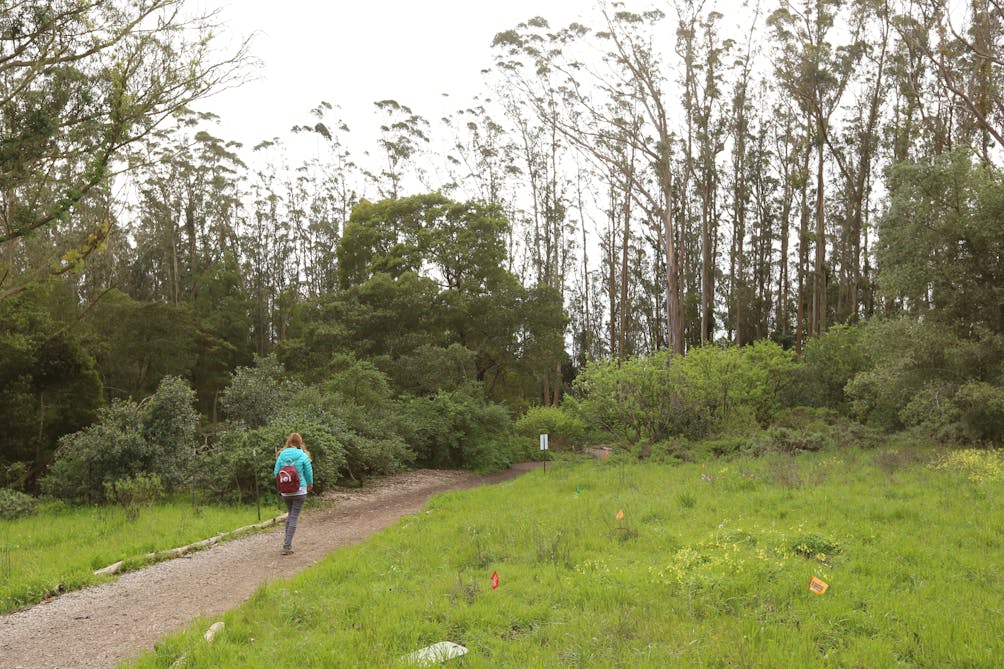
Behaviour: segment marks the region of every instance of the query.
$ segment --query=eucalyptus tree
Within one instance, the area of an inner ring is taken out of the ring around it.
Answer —
[[[831,118],[840,105],[863,46],[859,38],[859,26],[853,22],[846,22],[848,33],[846,43],[836,47],[830,40],[838,33],[834,29],[838,22],[844,20],[846,0],[804,0],[797,4],[788,0],[781,0],[780,7],[767,19],[778,47],[775,51],[775,75],[784,93],[793,97],[801,109],[812,121],[812,136],[816,151],[816,182],[812,308],[808,324],[809,335],[822,332],[828,324],[826,242],[826,148],[831,139]]]
[[[134,223],[128,231],[135,241],[136,263],[134,277],[142,281],[123,286],[142,299],[176,302],[192,302],[198,294],[203,273],[222,261],[225,254],[237,255],[237,231],[236,219],[240,182],[246,167],[236,152],[241,145],[217,138],[204,129],[204,123],[215,118],[204,114],[185,114],[173,128],[153,133],[131,157],[137,165],[131,175],[138,195],[132,209]]]
[[[749,289],[746,274],[746,235],[751,195],[749,145],[752,139],[750,117],[753,106],[751,99],[753,42],[751,33],[744,53],[737,58],[736,77],[732,93],[730,123],[732,146],[732,181],[731,186],[732,240],[729,258],[730,277],[729,300],[731,315],[729,330],[734,334],[734,343],[739,344],[748,343],[748,335],[744,332]]]
[[[718,258],[719,190],[720,175],[717,157],[725,148],[727,121],[723,106],[723,81],[726,69],[725,59],[734,46],[733,40],[721,38],[718,26],[724,15],[714,10],[705,12],[705,1],[683,0],[675,3],[678,18],[677,37],[677,52],[683,63],[683,104],[685,112],[686,139],[684,144],[683,201],[685,219],[691,219],[691,202],[695,201],[699,210],[699,233],[696,237],[700,250],[699,268],[690,288],[700,295],[699,343],[703,345],[712,340],[715,327],[715,299]]]
[[[667,341],[670,349],[678,355],[685,351],[684,288],[681,258],[686,258],[686,232],[680,214],[679,170],[676,158],[678,141],[671,112],[672,106],[659,53],[654,47],[648,30],[665,18],[661,11],[646,12],[642,14],[604,9],[605,30],[596,35],[609,45],[608,60],[621,86],[609,90],[629,101],[629,107],[638,110],[638,117],[644,124],[638,133],[624,133],[624,137],[643,159],[647,173],[645,177],[632,179],[633,188],[627,191],[635,198],[651,220],[658,221],[665,262]]]
[[[773,171],[780,182],[778,221],[777,231],[779,247],[779,257],[776,293],[775,337],[783,344],[794,344],[797,350],[801,351],[803,281],[806,261],[805,232],[808,217],[807,194],[808,173],[811,148],[809,144],[808,129],[801,121],[802,117],[786,101],[775,100],[771,108],[770,140],[773,146],[771,153],[774,159]],[[795,283],[793,289],[790,275],[792,218],[797,214],[799,219],[799,230]],[[792,330],[792,316],[791,309],[793,298],[797,300],[796,307],[797,337]]]
[[[861,67],[857,69],[852,85],[857,97],[843,132],[827,138],[844,185],[843,210],[844,218],[834,255],[839,259],[838,291],[835,317],[838,322],[856,322],[862,301],[862,261],[867,262],[868,252],[866,241],[875,175],[881,152],[880,135],[884,107],[883,102],[888,87],[887,75],[892,27],[891,9],[887,0],[856,3],[852,19],[860,28]]]
[[[504,50],[505,65],[524,74],[515,81],[525,87],[542,117],[548,119],[576,147],[603,168],[598,171],[610,179],[621,211],[613,213],[626,226],[631,224],[636,204],[641,211],[639,217],[658,225],[665,256],[667,338],[674,351],[682,353],[685,345],[680,257],[685,236],[680,229],[675,151],[679,142],[674,132],[664,72],[648,31],[665,17],[659,10],[637,15],[614,6],[614,11],[603,7],[604,30],[595,33],[579,23],[551,33],[546,22],[539,18],[496,36],[494,44]],[[589,50],[602,49],[602,67],[569,54],[568,50],[587,41]],[[630,243],[620,243],[620,300],[624,300],[629,274],[626,270]],[[625,338],[628,304],[621,305],[619,339]],[[536,79],[526,74],[518,57],[529,57],[531,65],[527,66]],[[631,238],[630,228],[621,228],[627,240]],[[564,114],[555,113],[556,104],[561,103]]]
[[[919,0],[911,3],[897,18],[896,24],[901,38],[911,52],[923,58],[945,93],[942,104],[954,111],[952,126],[956,141],[974,146],[985,163],[990,164],[994,159],[992,147],[1004,145],[1004,37],[1004,5],[998,0],[970,0],[965,8],[943,0]]]
[[[72,224],[76,206],[93,191],[106,185],[125,149],[190,104],[238,78],[247,54],[245,42],[231,56],[218,59],[213,52],[214,14],[193,15],[185,11],[183,0],[92,1],[26,0],[10,6],[0,27],[0,227],[0,299],[21,291],[30,282],[47,273],[64,273],[78,268],[107,238],[111,222],[98,221],[76,234],[63,234]],[[25,236],[48,230],[53,238],[52,266],[20,267],[17,262]]]
[[[470,195],[492,206],[511,207],[515,197],[512,186],[513,178],[524,175],[518,155],[519,149],[513,137],[508,133],[503,121],[496,119],[486,105],[492,101],[488,100],[460,110],[443,121],[452,133],[451,150],[447,157],[449,163],[454,166],[453,179],[461,189],[470,189]]]
[[[382,152],[380,159],[384,164],[376,171],[368,170],[364,172],[377,189],[381,198],[395,199],[401,196],[404,181],[410,170],[421,182],[422,176],[418,160],[425,144],[429,144],[429,124],[427,120],[396,100],[389,99],[375,102],[374,105],[383,118],[379,127],[380,135],[377,144]]]

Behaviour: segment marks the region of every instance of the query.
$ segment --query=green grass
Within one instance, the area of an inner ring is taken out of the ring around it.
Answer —
[[[402,655],[446,639],[469,647],[469,654],[448,664],[457,667],[789,667],[994,667],[1004,659],[1004,510],[999,455],[975,465],[982,477],[956,465],[938,470],[925,458],[885,452],[828,453],[676,466],[607,462],[553,465],[499,486],[436,496],[425,509],[361,545],[339,550],[300,576],[263,586],[246,604],[223,616],[227,628],[211,645],[201,638],[211,620],[200,621],[136,662],[138,667],[326,667],[397,666]],[[812,575],[830,584],[823,596],[807,590]],[[499,572],[500,588],[491,590],[490,575]]]
[[[143,508],[136,522],[127,521],[123,508],[113,506],[59,509],[44,511],[29,517],[12,521],[0,521],[0,614],[41,602],[53,592],[74,590],[112,578],[94,576],[92,572],[124,559],[126,568],[134,568],[149,561],[145,556],[149,553],[185,545],[256,522],[258,517],[256,507],[201,506],[195,512],[189,501],[180,500]],[[263,509],[263,519],[276,515],[278,507]]]

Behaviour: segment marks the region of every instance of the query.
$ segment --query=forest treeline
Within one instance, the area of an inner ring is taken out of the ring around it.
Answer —
[[[225,467],[311,419],[322,469],[350,478],[412,464],[497,467],[526,448],[512,439],[513,417],[562,424],[645,445],[767,429],[784,407],[822,407],[887,430],[921,426],[945,438],[994,442],[1004,431],[1004,180],[1001,175],[1004,7],[993,0],[972,0],[960,8],[942,0],[774,0],[740,11],[725,3],[680,0],[658,10],[602,5],[584,22],[558,28],[539,17],[497,33],[485,97],[434,124],[394,99],[374,103],[378,139],[358,152],[336,106],[323,101],[283,134],[248,149],[225,139],[226,121],[197,111],[205,96],[248,75],[249,42],[222,56],[214,47],[214,15],[196,16],[183,0],[95,3],[31,1],[1,7],[0,82],[0,484],[36,491],[40,486],[82,497],[106,496],[105,483],[155,472],[174,486],[202,455]],[[252,411],[235,398],[267,388]],[[232,491],[248,489],[234,469]],[[290,158],[306,144],[310,158]]]

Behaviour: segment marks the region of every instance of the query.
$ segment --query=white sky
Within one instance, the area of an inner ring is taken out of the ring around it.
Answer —
[[[326,100],[341,109],[333,111],[350,125],[350,140],[375,135],[378,122],[373,102],[392,98],[428,120],[435,127],[444,114],[468,106],[475,94],[483,93],[481,70],[492,65],[491,42],[495,35],[535,16],[542,16],[556,27],[590,15],[594,0],[337,0],[327,3],[294,0],[202,0],[207,7],[219,7],[226,32],[220,42],[255,34],[251,52],[261,61],[260,78],[217,95],[198,106],[222,117],[217,133],[222,139],[239,141],[249,148],[261,140],[288,136],[291,126],[312,120],[308,111]]]

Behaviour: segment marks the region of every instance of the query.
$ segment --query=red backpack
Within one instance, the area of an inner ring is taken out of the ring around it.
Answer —
[[[297,468],[291,464],[287,464],[278,471],[276,478],[277,483],[280,494],[294,494],[298,492],[300,488],[300,480]]]

